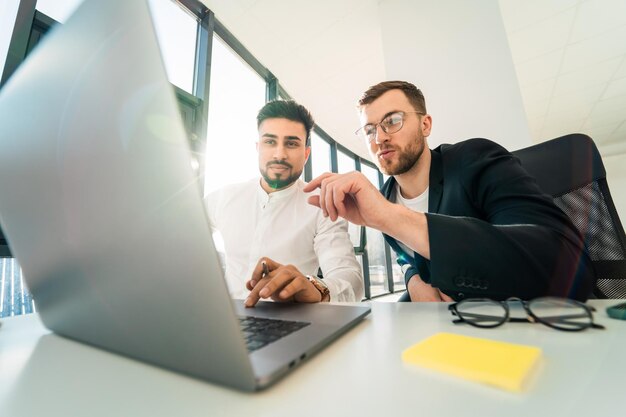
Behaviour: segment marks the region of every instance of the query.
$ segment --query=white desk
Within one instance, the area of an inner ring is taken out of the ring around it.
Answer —
[[[589,329],[579,333],[560,332],[538,324],[508,323],[497,329],[476,329],[466,325],[453,325],[445,304],[372,303],[372,313],[365,321],[268,390],[260,393],[247,394],[216,386],[118,356],[50,334],[41,324],[37,315],[5,319],[0,330],[0,417],[39,416],[273,416],[455,416],[469,415],[506,417],[625,415],[624,382],[626,375],[626,322],[608,318],[603,307],[618,301],[592,301],[598,309],[594,320],[606,326],[606,330]],[[403,349],[437,332],[443,331],[540,346],[544,353],[543,363],[526,393],[515,394],[403,364],[400,357]]]

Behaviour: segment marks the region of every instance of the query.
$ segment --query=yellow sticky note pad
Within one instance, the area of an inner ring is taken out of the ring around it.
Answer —
[[[406,349],[401,355],[404,362],[436,370],[471,380],[492,385],[497,387],[516,392],[522,391],[529,376],[537,365],[541,356],[541,349],[535,347],[447,333],[438,333]]]

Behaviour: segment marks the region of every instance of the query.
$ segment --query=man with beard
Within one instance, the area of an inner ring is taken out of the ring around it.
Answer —
[[[391,177],[380,192],[361,173],[323,174],[309,183],[304,190],[308,192],[320,187],[320,195],[309,198],[310,203],[321,208],[324,215],[333,220],[342,217],[355,224],[373,227],[383,232],[387,241],[397,254],[411,301],[448,301],[479,297],[502,300],[512,296],[524,299],[550,295],[586,300],[592,292],[595,274],[581,237],[569,218],[553,204],[552,198],[542,193],[535,181],[521,166],[518,160],[499,145],[486,139],[471,139],[452,145],[443,145],[431,150],[426,146],[433,120],[427,113],[423,93],[412,84],[401,81],[381,82],[367,90],[359,102],[359,112],[362,128],[357,131],[363,138],[380,170]]]
[[[245,305],[252,308],[261,298],[282,302],[361,301],[364,289],[360,266],[355,256],[346,221],[334,222],[323,216],[319,210],[307,203],[308,194],[302,191],[306,184],[299,179],[310,154],[310,135],[314,122],[308,110],[294,101],[277,100],[268,103],[258,112],[257,123],[259,138],[257,145],[261,178],[226,187],[207,196],[206,200],[210,220],[213,226],[222,236],[225,252],[226,278],[232,297],[246,298]],[[323,280],[317,276],[318,269],[322,270]]]

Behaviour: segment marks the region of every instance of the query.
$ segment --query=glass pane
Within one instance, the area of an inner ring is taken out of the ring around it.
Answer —
[[[2,0],[0,3],[0,78],[1,76],[5,65],[12,34],[14,27],[20,0]]]
[[[149,0],[150,7],[156,32],[168,77],[171,82],[189,93],[193,93],[193,79],[194,73],[196,40],[198,23],[194,16],[188,13],[180,6],[171,0]]]
[[[363,276],[364,276],[363,263],[363,255],[356,255],[357,260],[359,263]]]
[[[400,265],[395,261],[395,253],[391,250],[390,250],[392,258],[391,260],[394,286],[394,292],[399,291],[406,289],[406,287],[403,273],[402,273]]]
[[[21,268],[15,259],[11,258],[0,258],[0,317],[4,317],[31,313],[35,311],[34,305],[32,297],[27,288],[23,279]]]
[[[330,144],[321,138],[314,132],[312,132],[311,141],[311,153],[312,173],[313,179],[323,173],[331,171],[330,156]]]
[[[374,229],[366,228],[367,242],[367,246],[369,261],[371,292],[372,296],[388,292],[387,283],[386,265],[384,247],[384,239],[381,233]]]
[[[396,253],[390,249],[391,258],[392,270],[394,286],[394,292],[401,291],[406,289],[404,278],[400,265],[396,261]],[[367,166],[365,167],[370,169],[366,171],[371,173],[369,174],[365,174],[370,176],[371,182],[374,178],[374,171],[371,167]],[[391,177],[383,174],[383,181],[380,187]]]
[[[344,153],[340,151],[337,152],[338,172],[341,173],[345,173],[350,172],[355,170],[355,160],[351,157]]]
[[[74,11],[84,0],[37,0],[36,9],[42,13],[55,20],[55,21],[63,23],[69,18]]]
[[[374,296],[388,292],[386,265],[386,259],[384,247],[385,243],[382,233],[374,229],[366,228],[367,247],[369,258],[370,268],[371,295]],[[378,174],[377,170],[363,164],[361,167],[363,174],[375,185],[379,188]]]
[[[348,223],[349,233],[351,241],[354,247],[360,247],[360,231],[362,226],[356,225],[352,223]]]
[[[371,168],[369,165],[363,164],[361,166],[361,172],[379,189],[381,185],[379,181],[379,172],[377,169]]]
[[[337,153],[338,173],[344,173],[351,172],[355,170],[355,160],[351,157],[345,153],[338,150]],[[356,247],[360,246],[360,226],[349,223],[349,232],[352,243]]]
[[[265,102],[266,83],[256,72],[245,63],[218,37],[214,35],[211,66],[208,126],[206,150],[205,194],[226,185],[247,180],[259,176],[258,159],[256,148],[258,137],[256,118],[258,112]]]
[[[188,13],[180,6],[172,0],[148,0],[152,15],[156,33],[163,57],[164,63],[170,82],[191,93],[193,89],[193,76],[194,72],[197,23],[196,19]],[[66,21],[74,11],[84,0],[37,0],[37,10],[57,21],[62,23]]]

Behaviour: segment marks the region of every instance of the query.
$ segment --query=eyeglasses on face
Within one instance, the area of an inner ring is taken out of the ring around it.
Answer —
[[[355,134],[364,138],[368,144],[375,140],[377,136],[377,129],[379,125],[384,133],[392,134],[398,132],[403,126],[406,114],[413,113],[423,115],[426,113],[415,111],[410,111],[406,112],[402,111],[398,111],[386,115],[379,123],[375,124],[370,123],[358,129]]]
[[[580,331],[589,328],[604,329],[604,327],[593,322],[592,313],[595,309],[577,301],[558,297],[543,297],[525,301],[518,298],[510,298],[505,301],[497,301],[489,299],[468,299],[452,304],[448,308],[452,315],[458,317],[453,323],[466,323],[479,328],[493,328],[501,325],[508,321],[513,322],[523,322],[540,323],[558,330],[569,331]],[[526,313],[526,318],[510,317],[510,308],[509,303],[520,302]]]

